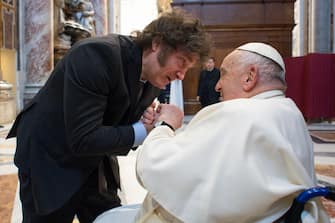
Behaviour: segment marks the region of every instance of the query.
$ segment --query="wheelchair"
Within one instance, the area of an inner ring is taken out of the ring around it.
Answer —
[[[323,197],[329,200],[335,201],[335,187],[323,186],[315,187],[307,189],[301,192],[294,200],[290,208],[286,213],[283,218],[279,219],[281,223],[301,223],[301,218],[302,212],[304,211],[304,207],[307,201],[313,198],[318,197]],[[140,208],[140,204],[136,204],[132,205],[128,205],[106,211],[106,212],[99,216],[97,218],[93,223],[110,223],[112,218],[116,222],[133,222],[137,213]]]
[[[313,198],[318,197],[323,197],[329,200],[335,201],[335,187],[325,186],[327,187],[316,187],[307,189],[301,192],[294,200],[292,205],[285,215],[283,223],[297,223],[301,222],[301,215],[304,209],[304,207],[307,201]]]

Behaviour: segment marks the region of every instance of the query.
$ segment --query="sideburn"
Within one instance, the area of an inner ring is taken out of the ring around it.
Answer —
[[[174,49],[166,45],[163,45],[158,54],[157,59],[159,63],[160,66],[163,67],[165,66],[166,62],[166,61],[168,57],[173,51]]]

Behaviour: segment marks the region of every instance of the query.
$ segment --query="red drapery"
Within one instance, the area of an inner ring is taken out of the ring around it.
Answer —
[[[322,54],[314,53],[301,57],[292,57],[284,59],[286,68],[286,77],[288,88],[286,92],[286,95],[294,100],[297,105],[302,112],[305,118],[309,119],[320,118],[335,118],[335,54]]]

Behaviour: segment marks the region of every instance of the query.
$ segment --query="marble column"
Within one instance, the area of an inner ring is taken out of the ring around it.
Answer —
[[[111,33],[120,33],[120,0],[109,0],[108,3],[108,15],[109,13],[108,22],[108,32]]]
[[[108,30],[108,9],[107,0],[92,0],[93,8],[94,6],[95,15],[94,15],[96,26],[96,36],[99,36],[107,34]]]
[[[295,7],[294,11],[295,17],[295,23],[296,25],[293,30],[293,39],[292,56],[302,56],[307,54],[308,50],[308,0],[297,0],[295,3]]]
[[[54,43],[53,36],[54,34],[53,19],[54,13],[53,15],[54,0],[26,0],[21,2],[20,9],[21,7],[21,16],[19,16],[25,20],[20,20],[22,23],[20,30],[20,34],[23,38],[21,47],[22,59],[21,63],[22,67],[21,72],[25,77],[24,98],[24,102],[29,101],[40,89],[45,83],[51,74],[53,67],[54,53],[53,55]],[[91,0],[95,11],[96,33],[97,36],[107,34],[108,26],[107,0]]]
[[[330,39],[330,30],[331,26],[330,24],[331,20],[330,15],[331,17],[331,0],[310,0],[310,15],[309,19],[310,23],[309,42],[309,52],[327,53],[331,52]]]
[[[22,50],[24,67],[22,69],[26,77],[26,81],[24,93],[24,101],[29,101],[38,91],[44,84],[48,78],[52,70],[53,66],[53,0],[24,0],[21,4],[23,15],[21,15],[24,19],[23,29],[22,31],[24,36]]]

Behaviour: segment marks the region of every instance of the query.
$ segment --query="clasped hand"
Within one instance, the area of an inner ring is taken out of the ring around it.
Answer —
[[[174,129],[178,129],[182,126],[184,114],[183,111],[176,106],[171,104],[156,104],[159,102],[153,102],[144,112],[142,116],[141,120],[145,127],[148,133],[152,130],[157,122],[163,121],[167,123],[173,127]]]

